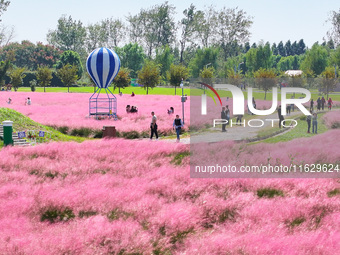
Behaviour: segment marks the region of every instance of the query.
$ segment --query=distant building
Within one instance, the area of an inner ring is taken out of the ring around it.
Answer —
[[[291,76],[302,75],[303,71],[301,70],[287,70],[285,73],[286,75]]]

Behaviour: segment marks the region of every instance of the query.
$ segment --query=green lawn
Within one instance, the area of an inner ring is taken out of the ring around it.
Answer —
[[[13,121],[13,132],[23,131],[27,130],[46,131],[51,132],[51,140],[54,141],[72,141],[81,142],[85,140],[87,140],[86,139],[82,137],[72,136],[66,135],[50,127],[42,125],[36,122],[35,122],[26,116],[14,110],[6,108],[0,108],[0,123],[1,123],[5,120],[11,119],[9,120]]]
[[[175,95],[175,88],[159,87],[153,89],[149,89],[149,95]],[[146,95],[146,90],[142,87],[129,87],[120,90],[124,94],[130,94],[133,92],[137,95]],[[70,87],[70,93],[93,93],[94,91],[93,87]],[[205,92],[201,89],[191,88],[186,87],[183,94],[199,96]],[[253,90],[253,95],[256,100],[264,100],[265,92],[255,88]],[[67,92],[67,87],[46,87],[46,92]],[[232,97],[231,91],[217,90],[218,94],[222,97]],[[340,93],[338,92],[330,95],[333,101],[340,101]],[[311,90],[312,94],[312,98],[316,101],[318,97],[322,97],[320,96],[317,90]],[[29,87],[20,87],[18,91],[25,92],[29,92],[31,91]],[[267,91],[266,100],[272,100],[272,93]],[[181,88],[176,88],[176,95],[182,95],[182,91]],[[295,94],[295,98],[304,97],[306,96],[303,94]],[[38,92],[43,92],[44,89],[41,87],[37,87],[36,90]],[[212,96],[216,97],[212,91],[208,90],[208,96]],[[281,94],[279,89],[278,92],[278,100],[281,101]],[[114,92],[111,86],[110,90],[115,94],[118,94],[118,88]],[[248,92],[244,91],[245,98],[247,98],[247,93]]]
[[[271,143],[284,142],[303,137],[311,137],[316,135],[317,134],[307,133],[307,124],[306,120],[302,120],[300,119],[296,121],[298,122],[297,126],[293,128],[289,131],[281,135],[280,135],[263,140],[261,142]],[[318,134],[325,133],[328,129],[325,125],[322,120],[322,116],[326,113],[321,113],[323,114],[318,114]],[[311,126],[311,130],[310,130],[312,133],[312,123]],[[300,117],[303,118],[305,117]]]

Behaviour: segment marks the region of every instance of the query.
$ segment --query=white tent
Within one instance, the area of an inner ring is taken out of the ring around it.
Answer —
[[[291,76],[302,75],[303,71],[301,70],[287,70],[285,73],[286,75]]]

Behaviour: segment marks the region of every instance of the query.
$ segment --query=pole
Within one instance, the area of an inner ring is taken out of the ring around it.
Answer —
[[[184,117],[184,89],[182,85],[182,114],[183,124],[185,124]]]
[[[2,122],[3,124],[3,134],[4,142],[4,146],[11,145],[13,145],[13,140],[12,133],[13,135],[13,130],[12,125],[13,127],[13,122],[8,120]]]

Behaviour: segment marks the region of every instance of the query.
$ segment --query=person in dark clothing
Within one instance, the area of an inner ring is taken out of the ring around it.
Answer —
[[[314,110],[314,103],[313,99],[311,99],[310,106],[310,112],[313,112]]]
[[[224,120],[228,119],[227,118],[227,115],[225,109],[225,107],[222,107],[221,115],[221,119]],[[226,124],[222,124],[222,132],[226,132]]]
[[[287,115],[290,115],[291,110],[291,106],[289,103],[286,107]]]
[[[321,109],[321,101],[320,96],[317,100],[317,110],[320,111]]]
[[[240,125],[241,126],[242,119],[243,115],[239,114],[241,115],[237,115],[236,124],[236,125]],[[239,124],[237,123],[240,122]]]
[[[157,123],[157,118],[155,114],[153,113],[155,112],[151,112],[152,118],[150,126],[151,130],[151,133],[150,140],[152,140],[154,133],[156,137],[156,140],[158,140],[158,134],[157,129],[158,127],[156,121]]]
[[[226,110],[225,110],[227,122],[227,125],[229,125],[230,119],[230,112],[229,107],[230,106],[226,105]]]
[[[182,121],[179,117],[179,115],[176,115],[176,117],[173,123],[173,127],[176,131],[177,138],[177,142],[181,141],[180,140],[180,136],[181,128],[183,127],[183,123]]]
[[[278,108],[278,112],[279,122],[279,128],[281,128],[282,121],[284,121],[284,118],[282,114],[281,104]]]
[[[310,133],[311,123],[312,116],[310,115],[309,114],[306,118],[307,123],[308,127],[308,129],[307,133]]]
[[[324,99],[324,95],[321,100],[321,106],[322,110],[324,110],[324,106],[326,102],[325,97]]]

